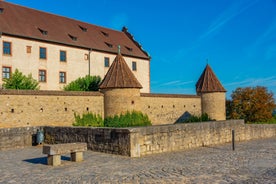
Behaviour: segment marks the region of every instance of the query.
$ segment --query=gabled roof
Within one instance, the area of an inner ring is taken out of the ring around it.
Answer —
[[[218,79],[209,65],[207,63],[207,65],[200,77],[196,84],[196,91],[197,93],[212,92],[226,92],[226,91]]]
[[[114,60],[108,71],[99,87],[101,89],[120,88],[142,88],[142,86],[136,78],[126,63],[124,59],[121,54],[118,54]]]
[[[150,59],[149,56],[130,35],[125,28],[123,31],[118,31],[98,26],[64,17],[39,11],[32,9],[9,3],[0,0],[0,31],[3,35],[7,35],[24,38],[60,44],[94,50],[102,52],[117,53],[117,45],[121,45],[121,51],[123,55],[146,59]]]

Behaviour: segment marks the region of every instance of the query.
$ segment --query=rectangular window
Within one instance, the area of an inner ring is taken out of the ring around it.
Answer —
[[[32,46],[26,46],[26,51],[27,53],[31,53]]]
[[[40,47],[40,50],[39,55],[40,59],[47,59],[47,51],[45,47]]]
[[[62,83],[66,83],[66,72],[59,72],[59,82]]]
[[[39,82],[46,82],[46,70],[39,70]]]
[[[62,62],[66,62],[67,61],[66,52],[67,51],[60,51],[60,61]]]
[[[88,54],[84,54],[84,59],[87,60],[89,59],[89,55]]]
[[[2,79],[9,79],[11,75],[11,67],[7,67],[3,66],[2,69]]]
[[[8,42],[4,41],[3,44],[3,54],[6,55],[12,55],[11,44],[11,42]]]
[[[108,57],[105,57],[104,60],[104,65],[105,67],[109,67],[110,65],[109,61],[110,61]]]
[[[136,62],[132,62],[132,69],[133,71],[137,71],[137,63]]]

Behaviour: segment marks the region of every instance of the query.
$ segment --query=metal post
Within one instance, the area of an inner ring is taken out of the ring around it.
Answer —
[[[232,130],[232,149],[234,152],[235,148],[235,130]]]

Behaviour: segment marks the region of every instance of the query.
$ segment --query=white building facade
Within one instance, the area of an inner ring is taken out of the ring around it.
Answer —
[[[89,24],[63,17],[42,12],[12,4],[6,2],[0,1],[0,47],[2,51],[0,53],[0,64],[2,68],[2,75],[0,75],[0,84],[2,84],[4,78],[9,78],[16,68],[25,75],[32,74],[33,78],[39,81],[40,90],[62,90],[65,85],[78,78],[87,75],[99,75],[103,79],[117,54],[119,44],[121,48],[121,52],[129,67],[143,87],[140,92],[150,93],[150,57],[133,38],[125,28],[121,31],[117,31]],[[48,19],[52,22],[43,22],[44,19]],[[23,22],[24,20],[28,22],[27,24]]]

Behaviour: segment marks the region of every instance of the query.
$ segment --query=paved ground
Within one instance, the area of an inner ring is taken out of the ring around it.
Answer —
[[[231,144],[211,147],[206,147],[185,151],[153,155],[140,158],[132,158],[89,151],[85,152],[84,157],[85,161],[78,163],[68,161],[68,156],[63,157],[62,165],[57,167],[46,166],[46,157],[41,153],[42,147],[33,147],[22,149],[4,151],[0,151],[0,183],[26,183],[30,184],[35,183],[82,183],[162,183],[238,183],[276,183],[276,136],[275,138],[246,142],[237,143],[235,152],[231,150]]]

